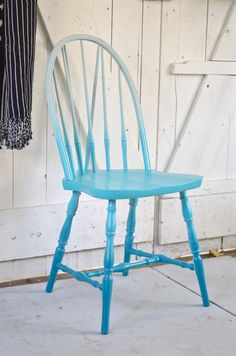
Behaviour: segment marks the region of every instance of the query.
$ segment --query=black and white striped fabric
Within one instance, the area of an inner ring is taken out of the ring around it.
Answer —
[[[0,108],[1,110],[2,96],[3,84],[4,72],[5,56],[4,37],[3,15],[3,13],[4,5],[3,0],[0,0]],[[0,140],[2,135],[1,125],[0,128]],[[0,109],[0,113],[1,115],[1,111]],[[1,116],[0,119],[1,120]],[[1,124],[1,121],[0,122]]]
[[[11,149],[20,149],[29,144],[29,140],[32,138],[31,123],[32,97],[32,90],[35,50],[36,21],[37,17],[37,0],[4,0],[3,5],[3,28],[2,43],[4,43],[4,52],[1,56],[4,63],[4,67],[2,75],[0,73],[0,81],[2,78],[0,97],[1,102],[0,106],[1,110],[0,123],[0,146],[5,146]]]

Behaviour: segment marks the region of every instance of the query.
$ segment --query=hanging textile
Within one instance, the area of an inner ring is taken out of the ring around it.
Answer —
[[[1,119],[2,98],[3,83],[4,73],[4,68],[5,56],[4,39],[4,35],[3,16],[3,10],[4,6],[3,2],[0,1],[0,121]],[[1,139],[3,135],[2,128],[0,125],[0,142],[1,144]],[[0,123],[1,125],[1,120]]]
[[[0,72],[0,145],[12,149],[20,149],[29,144],[29,140],[32,138],[31,123],[32,99],[32,87],[34,66],[37,5],[37,0],[0,0],[0,21],[2,20],[0,44],[0,63],[1,67]]]

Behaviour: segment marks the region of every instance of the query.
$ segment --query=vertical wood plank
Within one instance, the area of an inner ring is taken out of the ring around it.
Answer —
[[[141,62],[142,34],[143,2],[134,0],[127,1],[123,0],[113,0],[113,15],[112,38],[112,46],[119,54],[125,63],[130,73],[139,94],[140,95]],[[126,131],[128,146],[128,164],[129,168],[134,168],[135,165],[141,168],[142,166],[142,162],[141,153],[139,156],[137,150],[139,147],[138,131],[137,122],[135,118],[133,106],[130,99],[130,93],[124,85],[123,89],[125,118],[126,122]],[[120,145],[115,129],[117,120],[120,120],[118,116],[114,112],[114,119],[111,115],[112,122],[111,122],[113,133],[111,140],[113,142],[113,146],[112,150],[121,146]],[[112,98],[110,94],[111,105],[112,103]],[[116,152],[116,157],[120,152]]]
[[[213,0],[209,0],[208,11],[207,31],[206,54],[206,58],[207,60],[210,56],[212,51],[215,43],[223,25],[225,18],[228,12],[232,2],[228,0],[223,0],[219,1]]]
[[[235,132],[235,123],[234,116],[230,110],[226,110],[224,115],[228,117],[228,119],[225,123],[226,127],[225,131],[224,136],[221,140],[220,145],[216,151],[215,157],[208,171],[207,178],[234,177],[236,171],[233,167],[232,162],[232,157],[235,156],[236,150],[235,138],[233,141],[232,138]],[[210,0],[209,3],[208,15],[207,38],[206,58],[209,58],[217,38],[221,30],[225,19],[232,4],[232,1],[224,0],[220,1]],[[229,50],[224,47],[224,59],[228,60],[228,54]],[[223,53],[220,45],[218,51],[219,54],[219,49]],[[216,52],[216,59],[219,55]],[[233,16],[233,24],[235,21]]]
[[[0,152],[0,163],[1,167],[0,182],[0,209],[7,209],[12,208],[13,204],[13,153],[11,150],[1,149]]]
[[[229,5],[229,10],[226,12],[230,14],[230,17],[227,26],[224,30],[223,36],[217,49],[215,52],[214,56],[214,60],[218,60],[235,61],[236,59],[236,52],[235,47],[233,44],[235,43],[236,29],[235,19],[236,13],[236,5],[235,1],[231,1]]]
[[[174,0],[174,1],[163,3],[162,20],[162,33],[160,95],[158,143],[158,150],[157,165],[159,169],[163,169],[172,149],[177,136],[196,92],[199,82],[199,77],[186,76],[182,78],[178,78],[169,74],[169,65],[174,62],[192,59],[204,59],[205,55],[205,38],[207,11],[207,1],[201,1],[197,2],[193,0],[189,1]]]
[[[236,177],[236,118],[235,114],[230,113],[229,127],[228,136],[228,147],[227,145],[228,150],[227,165],[227,178],[231,178]],[[236,186],[235,189],[236,191]]]
[[[174,76],[169,75],[169,64],[177,61],[179,57],[178,53],[179,37],[180,6],[180,0],[175,0],[170,2],[163,2],[162,7],[161,41],[160,76],[159,119],[159,123],[157,140],[158,144],[157,151],[157,167],[160,171],[163,169],[169,153],[174,142],[175,134],[176,96],[175,80]]]
[[[184,2],[181,8],[180,17],[181,25],[180,23],[179,42],[179,59],[182,61],[193,58],[196,59],[205,59],[205,49],[207,13],[207,1],[195,2],[194,0]],[[175,98],[176,102],[175,109],[175,142],[182,127],[184,121],[192,104],[192,101],[196,94],[201,80],[201,76],[183,76],[181,77],[175,77]]]
[[[141,105],[144,117],[144,121],[149,145],[151,164],[153,169],[155,166],[156,154],[158,111],[159,78],[160,37],[161,13],[161,2],[149,2],[144,1],[143,22],[142,50],[141,59],[141,91],[140,95],[141,99]]]
[[[112,40],[112,45],[122,58],[127,66],[135,83],[137,88],[139,83],[140,77],[140,53],[141,35],[142,13],[142,1],[130,0],[128,1],[124,0],[113,0],[113,17]]]
[[[103,39],[108,42],[110,42],[111,30],[110,32],[111,16],[111,0],[70,0],[68,4],[60,0],[47,1],[49,0],[38,0],[38,4],[52,40],[54,44],[65,36],[77,33],[83,34],[81,33],[93,34]]]

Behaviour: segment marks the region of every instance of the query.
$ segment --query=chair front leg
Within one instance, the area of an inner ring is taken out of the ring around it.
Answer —
[[[67,212],[67,216],[60,233],[59,239],[58,241],[58,245],[55,251],[53,260],[50,273],[46,288],[46,292],[48,293],[52,292],[58,270],[58,264],[61,263],[65,252],[65,247],[67,244],[70,235],[71,227],[74,215],[75,215],[78,207],[79,198],[81,193],[79,192],[73,192],[71,199],[68,205]]]
[[[207,289],[206,284],[202,259],[199,252],[199,245],[195,229],[193,225],[192,212],[187,196],[186,192],[182,192],[181,191],[180,196],[182,207],[183,216],[186,223],[190,248],[192,252],[193,256],[193,261],[195,270],[197,277],[202,298],[203,304],[205,307],[209,306],[209,301]]]
[[[109,200],[108,207],[108,212],[106,224],[106,245],[104,259],[104,272],[102,298],[102,319],[101,334],[108,334],[109,330],[109,322],[111,301],[112,293],[112,289],[113,281],[111,268],[113,267],[114,263],[114,238],[116,231],[116,200]]]
[[[127,221],[125,242],[124,257],[124,262],[129,264],[131,256],[130,251],[130,250],[133,246],[134,236],[135,227],[136,223],[136,208],[138,200],[139,199],[130,199],[129,202],[130,207]],[[128,271],[124,271],[126,272],[123,272],[123,276],[128,276]]]

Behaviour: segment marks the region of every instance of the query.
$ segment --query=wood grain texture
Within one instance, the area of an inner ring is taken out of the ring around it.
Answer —
[[[152,168],[155,168],[156,162],[157,141],[158,117],[158,109],[159,81],[160,53],[161,31],[161,2],[154,2],[152,3],[144,1],[143,10],[142,37],[141,69],[140,92],[141,105],[144,117],[144,121],[149,145],[150,156]]]
[[[179,142],[178,149],[174,155],[170,170],[196,173],[206,175],[211,171],[212,165],[214,165],[214,159],[219,160],[218,152],[222,145],[222,141],[227,133],[227,125],[230,118],[235,112],[235,102],[236,98],[235,89],[235,81],[233,77],[215,76],[209,76],[204,86],[198,99],[198,103],[193,111],[189,125],[181,141]],[[221,178],[225,177],[225,162],[221,162],[221,175],[214,178]]]
[[[39,0],[38,2],[40,10],[42,14],[52,40],[54,44],[65,36],[77,33],[84,33],[93,34],[104,39],[106,41],[110,42],[110,38],[111,34],[110,30],[111,18],[111,0],[70,0],[69,7],[64,1],[58,0],[49,1],[45,0]]]
[[[212,61],[187,61],[185,62],[172,64],[170,69],[171,73],[171,74],[196,75],[204,75],[208,74],[215,75],[236,75],[236,63],[231,61],[232,62]]]
[[[236,208],[236,193],[230,193],[228,194],[215,194],[207,196],[191,197],[189,198],[193,211],[193,219],[196,226],[197,236],[201,239],[212,238],[220,236],[232,235],[236,233],[236,222],[234,217],[234,213]],[[179,199],[166,199],[161,201],[161,204],[160,208],[162,211],[160,223],[160,244],[179,242],[185,241],[187,238],[184,222],[181,218],[181,208]],[[224,222],[222,225],[222,213],[224,216]],[[172,229],[174,225],[176,229]]]
[[[0,218],[0,261],[13,260],[23,258],[28,258],[53,254],[58,239],[62,223],[65,220],[67,204],[56,204],[38,207],[20,208],[1,211]],[[66,250],[68,252],[104,247],[105,239],[105,226],[107,201],[93,200],[91,201],[81,201],[75,218],[72,227],[71,237]],[[136,242],[145,241],[151,241],[153,234],[153,198],[140,200],[137,216],[138,221],[136,233]],[[117,202],[117,233],[115,241],[115,245],[124,244],[126,221],[129,205],[127,200]]]
[[[169,72],[171,63],[182,61],[192,58],[197,59],[204,59],[205,53],[205,36],[207,1],[182,1],[176,0],[169,2],[164,2],[162,12],[162,25],[161,30],[162,36],[161,40],[160,83],[159,116],[159,123],[157,139],[158,143],[157,165],[158,169],[164,169],[168,160],[184,121],[199,84],[200,78],[191,76],[187,77],[179,77],[171,76]]]
[[[13,207],[13,152],[8,150],[4,149],[0,150],[0,162],[1,166],[0,183],[0,209],[9,209]]]

